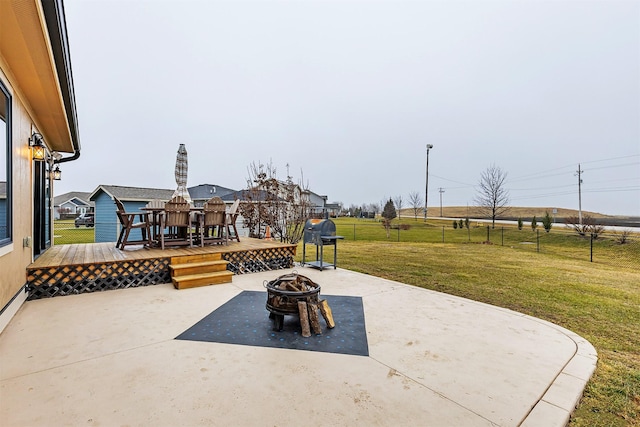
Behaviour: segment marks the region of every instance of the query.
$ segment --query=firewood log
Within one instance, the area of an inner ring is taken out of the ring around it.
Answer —
[[[321,300],[319,304],[319,307],[322,315],[327,325],[327,327],[331,329],[335,327],[335,323],[333,318],[332,311],[328,304],[326,300]]]
[[[310,323],[314,334],[322,334],[322,330],[319,322],[318,309],[318,305],[315,303],[307,303],[308,310]]]
[[[310,337],[311,335],[307,305],[307,303],[303,301],[298,301],[298,306],[300,322],[302,330],[302,337]]]

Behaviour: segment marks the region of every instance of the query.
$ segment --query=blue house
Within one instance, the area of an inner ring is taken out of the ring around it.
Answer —
[[[93,204],[88,201],[90,193],[86,192],[70,192],[54,197],[54,219],[68,218],[72,218],[78,215],[94,211],[93,210]]]
[[[117,186],[105,185],[100,185],[89,195],[89,200],[95,203],[95,242],[117,242],[121,227],[116,214],[116,206],[114,201],[114,197],[119,199],[123,204],[127,212],[137,212],[149,202],[153,200],[157,200],[168,201],[172,196],[175,190]],[[131,239],[140,239],[139,230],[134,230],[131,235]]]

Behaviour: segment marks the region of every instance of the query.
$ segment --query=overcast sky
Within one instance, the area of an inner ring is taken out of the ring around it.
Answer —
[[[402,196],[406,208],[412,191],[425,198],[426,144],[434,144],[429,154],[429,207],[438,207],[441,187],[444,206],[473,205],[480,174],[493,163],[507,172],[512,205],[578,208],[578,163],[583,170],[582,209],[610,214],[640,215],[640,2],[636,1],[267,1],[150,1],[64,0],[82,145],[80,160],[62,165],[63,180],[56,183],[56,195],[71,191],[92,191],[100,184],[175,189],[174,167],[178,145],[184,142],[189,154],[188,186],[207,183],[238,189],[245,187],[250,163],[272,161],[283,179],[288,171],[297,181],[302,175],[312,191],[345,204],[379,203],[386,198]]]

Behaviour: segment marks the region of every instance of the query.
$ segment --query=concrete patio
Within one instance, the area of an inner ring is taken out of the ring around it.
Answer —
[[[597,358],[595,350],[585,339],[556,325],[512,311],[341,269],[320,271],[306,267],[295,268],[321,285],[321,296],[361,296],[368,349],[367,356],[175,339],[196,323],[244,291],[265,291],[263,284],[292,269],[234,276],[233,283],[177,291],[169,284],[27,301],[0,336],[0,418],[3,426],[85,425],[90,426],[284,426],[288,425],[341,426],[565,426],[594,370]],[[341,311],[333,306],[333,317],[339,322]],[[263,305],[264,322],[271,322]]]

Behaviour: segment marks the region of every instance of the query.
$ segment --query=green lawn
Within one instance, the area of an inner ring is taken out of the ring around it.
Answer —
[[[74,224],[74,219],[68,220],[56,220],[54,224],[54,241],[56,245],[79,243],[95,243],[94,227],[87,227],[83,226],[76,228]]]
[[[541,252],[536,251],[536,232],[514,228],[504,231],[509,235],[502,246],[502,236],[492,244],[480,244],[486,237],[486,227],[473,233],[484,233],[484,238],[477,236],[472,241],[461,239],[459,243],[435,243],[443,229],[436,224],[426,228],[418,222],[410,231],[400,230],[401,242],[392,234],[388,240],[382,227],[356,225],[356,241],[347,233],[353,230],[353,220],[337,219],[338,233],[348,238],[338,243],[338,265],[343,268],[390,279],[507,308],[547,320],[573,331],[590,341],[599,352],[597,368],[585,391],[584,397],[571,422],[571,426],[639,426],[640,421],[640,246],[637,241],[630,245],[620,245],[611,239],[599,239],[596,263],[589,261],[587,240],[566,232],[541,233]],[[426,234],[434,243],[410,241]],[[467,230],[445,229],[445,241],[448,233],[467,234]],[[531,240],[534,244],[520,244]]]

